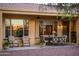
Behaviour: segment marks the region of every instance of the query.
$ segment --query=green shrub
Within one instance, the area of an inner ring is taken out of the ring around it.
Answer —
[[[3,39],[3,49],[7,49],[8,48],[10,44],[8,40],[9,39]]]

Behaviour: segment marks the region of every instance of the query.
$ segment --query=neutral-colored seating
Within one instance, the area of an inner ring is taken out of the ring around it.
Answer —
[[[28,37],[29,36],[23,36],[23,46],[30,46],[30,41]]]
[[[58,44],[65,44],[66,42],[67,36],[65,35],[61,36],[55,36],[53,39],[53,43]]]
[[[52,36],[54,35],[49,36],[47,35],[43,35],[42,37],[42,41],[43,39],[44,41],[45,46],[47,42],[48,44],[49,39],[53,38],[52,39],[52,41],[51,39],[49,43],[53,42],[51,43],[53,44],[66,44],[67,35],[57,36]]]
[[[54,41],[52,43],[54,44],[58,44],[58,37],[54,36],[52,41]]]
[[[10,46],[13,47],[19,46],[18,42],[19,41],[15,39],[14,36],[9,36],[9,38]]]

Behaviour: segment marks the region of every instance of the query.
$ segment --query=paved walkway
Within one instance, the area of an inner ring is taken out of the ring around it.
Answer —
[[[24,48],[19,48],[15,49],[17,48],[6,50],[8,51],[0,51],[0,56],[79,56],[79,46],[54,46],[50,47],[36,47],[26,48],[22,49]]]

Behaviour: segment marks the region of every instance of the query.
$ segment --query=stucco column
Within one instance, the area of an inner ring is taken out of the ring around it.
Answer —
[[[2,17],[2,12],[0,10],[0,49],[2,49],[3,37],[3,28]]]
[[[58,21],[57,26],[57,36],[62,36],[63,34],[63,29],[62,22],[60,21]]]
[[[76,34],[77,38],[77,44],[79,44],[79,18],[76,23],[76,33],[77,35]]]
[[[69,25],[69,43],[71,43],[71,24],[72,22],[70,20]]]
[[[39,33],[39,20],[37,18],[36,23],[36,43],[38,44],[40,40]]]
[[[30,19],[29,22],[29,33],[30,45],[31,46],[35,45],[35,20]]]

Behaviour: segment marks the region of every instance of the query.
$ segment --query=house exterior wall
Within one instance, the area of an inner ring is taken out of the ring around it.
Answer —
[[[3,23],[2,20],[3,22],[2,17],[2,12],[0,10],[0,49],[2,49],[3,39]]]
[[[30,43],[31,47],[33,45],[35,45],[35,32],[36,34],[35,29],[35,19],[30,19],[29,22],[29,35]]]
[[[79,44],[79,20],[77,20],[76,23],[76,30],[77,34],[76,32],[77,36],[76,34],[77,40],[77,44]]]
[[[57,34],[58,36],[62,36],[63,34],[63,27],[57,27]],[[59,20],[57,26],[61,26],[62,24],[61,20],[60,22]]]
[[[36,19],[36,26],[35,24],[36,28],[36,37],[35,35],[36,39],[36,44],[38,44],[40,40],[39,33],[39,19]]]

